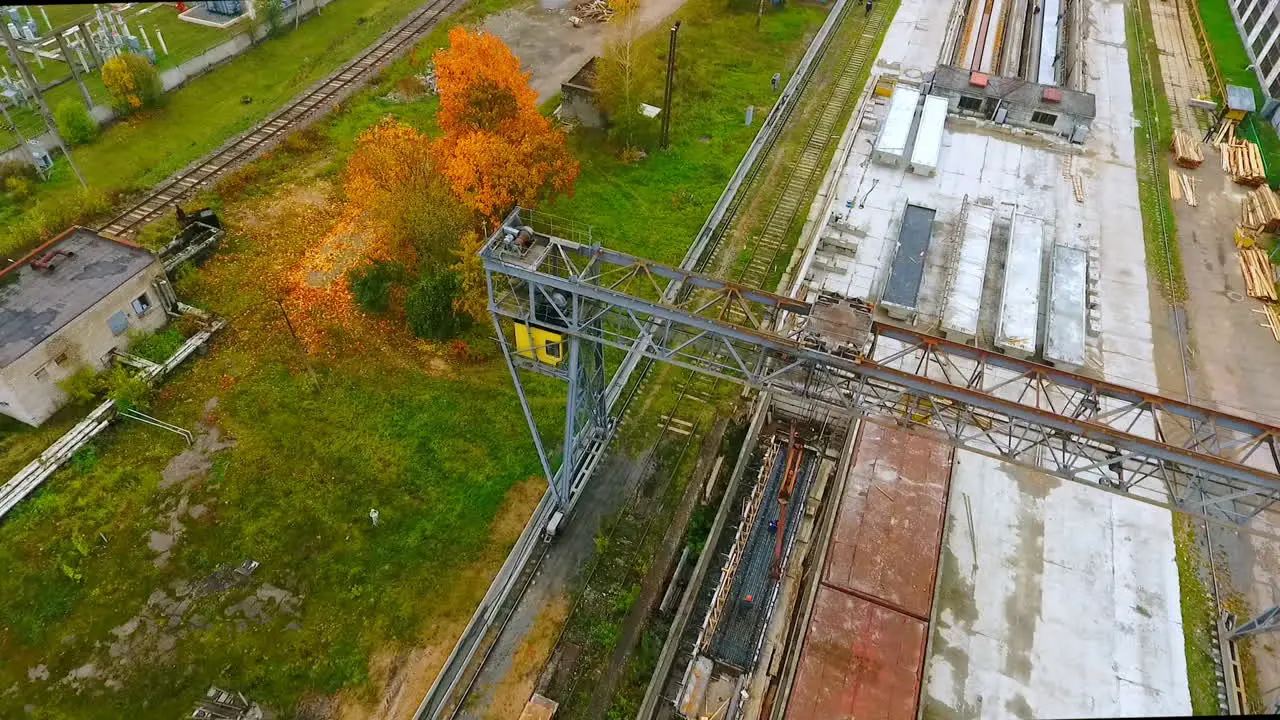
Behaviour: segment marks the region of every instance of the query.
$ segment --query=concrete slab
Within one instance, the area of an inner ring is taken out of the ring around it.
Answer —
[[[1036,352],[1040,319],[1042,264],[1046,224],[1041,218],[1019,213],[1013,218],[1008,249],[1005,261],[1005,271],[995,345],[1000,348],[1020,357],[1028,357]]]
[[[884,720],[914,720],[917,715],[917,701],[926,636],[926,623],[832,588],[821,586],[817,593],[810,623],[785,717],[789,720],[831,720],[837,718],[872,718]]]
[[[974,204],[970,204],[965,211],[965,225],[956,257],[953,282],[945,302],[942,325],[943,334],[949,339],[960,342],[968,342],[974,339],[977,331],[986,273],[992,228],[997,214],[993,208]]]
[[[1074,368],[1085,365],[1087,254],[1083,249],[1062,245],[1054,246],[1051,264],[1049,297],[1045,349],[1045,358],[1053,363]]]

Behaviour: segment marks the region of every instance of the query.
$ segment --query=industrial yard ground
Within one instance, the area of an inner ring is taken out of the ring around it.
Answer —
[[[231,229],[216,257],[176,278],[179,296],[231,320],[209,355],[183,370],[150,401],[149,412],[197,433],[194,445],[140,424],[111,429],[0,525],[0,716],[182,717],[210,684],[235,689],[285,717],[396,718],[411,716],[545,489],[506,370],[483,326],[464,337],[474,354],[415,339],[400,322],[359,314],[336,288],[365,243],[361,218],[343,217],[339,174],[358,134],[386,115],[434,133],[436,99],[397,99],[390,90],[444,40],[444,26],[335,111],[203,194]],[[999,207],[995,247],[1011,234],[1012,205],[1044,222],[1048,239],[1093,253],[1100,327],[1088,339],[1084,374],[1280,423],[1280,393],[1272,381],[1277,344],[1246,296],[1230,239],[1242,192],[1218,166],[1215,152],[1191,175],[1200,201],[1196,207],[1167,198],[1169,129],[1204,125],[1185,101],[1212,91],[1188,4],[1135,0],[1088,0],[1079,51],[1098,112],[1083,150],[981,123],[951,123],[935,178],[873,164],[870,128],[855,118],[822,160],[828,182],[807,215],[819,227],[834,210],[859,223],[859,254],[846,275],[815,269],[817,230],[791,228],[779,256],[796,244],[796,287],[848,291],[890,262],[894,219],[908,199],[935,207],[945,229],[975,200]],[[932,600],[896,626],[923,661],[898,669],[894,706],[932,718],[1176,715],[1219,713],[1210,588],[1220,582],[1225,606],[1245,616],[1277,603],[1280,545],[1175,517],[1157,508],[962,451],[927,481],[948,491]],[[462,717],[515,718],[533,690],[556,694],[564,718],[634,717],[672,615],[652,610],[683,547],[696,559],[719,496],[699,497],[715,456],[730,465],[747,439],[736,386],[707,382],[685,403],[695,379],[666,367],[652,375],[564,534],[549,551],[477,680]],[[795,2],[762,17],[727,10],[722,0],[643,2],[644,23],[662,46],[669,14],[683,20],[671,150],[626,163],[600,134],[575,130],[569,144],[583,167],[574,194],[544,209],[592,227],[595,241],[644,258],[679,263],[776,98],[769,77],[788,76],[828,9]],[[411,0],[337,1],[318,17],[177,91],[161,111],[115,126],[75,154],[95,189],[113,195],[151,185],[244,129],[350,56],[419,4]],[[522,59],[545,106],[604,39],[602,26],[569,27],[565,13],[505,0],[473,0],[452,17],[502,36]],[[886,38],[857,85],[881,73],[929,72],[940,60],[951,3],[882,0]],[[780,179],[805,141],[798,121],[782,137],[729,233],[713,274],[732,275],[780,193]],[[0,249],[13,256],[30,242],[34,225],[61,224],[85,202],[64,164],[30,204],[0,204]],[[824,566],[807,638],[895,623]],[[18,469],[85,412],[72,406],[39,430],[0,424],[0,474]],[[1245,644],[1248,700],[1259,711],[1278,701],[1280,643],[1263,638]],[[1230,83],[1240,74],[1226,2],[1200,6],[1212,52]],[[926,326],[941,314],[948,248],[940,241],[927,256],[920,315]],[[545,378],[526,385],[545,437],[556,437],[563,390]],[[841,680],[842,645],[801,658],[796,688],[822,688],[825,667]],[[867,478],[901,446],[876,434],[852,473]],[[299,284],[299,271],[323,256],[342,258]],[[279,300],[312,303],[290,328]],[[987,292],[982,336],[990,340],[995,291]],[[883,119],[886,102],[866,94],[866,113]],[[150,243],[173,229],[167,220],[141,236]],[[827,63],[814,80],[823,87],[838,75]],[[251,575],[232,571],[248,559],[262,563]],[[809,98],[796,117],[815,115],[819,99]],[[913,483],[912,470],[899,468],[892,480]]]
[[[208,360],[187,369],[152,401],[150,412],[198,432],[197,449],[183,453],[181,440],[127,425],[112,431],[0,526],[5,618],[0,685],[18,688],[0,699],[4,714],[36,711],[113,718],[128,709],[169,716],[185,713],[210,683],[232,687],[271,707],[337,717],[399,717],[415,707],[543,488],[505,370],[491,352],[480,361],[461,361],[391,325],[334,305],[335,334],[323,345],[307,344],[311,328],[298,328],[306,350],[291,340],[275,299],[288,298],[290,259],[360,241],[358,233],[337,229],[335,176],[359,132],[387,114],[431,130],[435,101],[395,102],[386,89],[413,69],[406,60],[319,125],[206,193],[232,229],[217,258],[177,282],[180,295],[231,320]],[[693,0],[681,11],[683,72],[671,152],[627,166],[600,142],[581,139],[574,148],[586,167],[574,198],[555,210],[592,217],[600,236],[675,255],[698,227],[755,131],[740,123],[744,102],[766,107],[773,99],[768,77],[793,63],[824,14],[822,8],[801,6],[769,14],[755,36],[754,16],[727,14],[717,3]],[[38,431],[5,426],[3,463],[12,468],[27,460],[77,416],[74,407]],[[250,558],[263,565],[243,581],[224,572]],[[635,423],[640,437],[652,437],[659,418],[642,411]],[[540,384],[534,407],[542,418],[557,401]],[[749,49],[748,64],[719,48]],[[381,524],[370,527],[369,507],[379,508]],[[488,348],[483,333],[469,339],[474,348]],[[638,458],[645,447],[622,441]]]

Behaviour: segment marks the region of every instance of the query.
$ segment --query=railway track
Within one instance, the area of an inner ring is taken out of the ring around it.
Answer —
[[[482,605],[415,714],[417,720],[457,717],[474,688],[475,683],[502,631],[513,616],[548,548],[544,546],[533,550],[507,581],[490,589],[499,604],[495,613]],[[711,265],[745,200],[809,84],[818,65],[840,32],[828,31],[819,34],[797,71],[794,87],[790,84],[764,124],[738,171],[701,232],[681,265],[702,273]],[[685,378],[679,397],[682,402],[705,402],[712,398],[718,387],[718,380],[697,373]],[[618,417],[624,417],[634,397],[649,377],[654,361],[646,358],[638,365],[627,394],[619,400]],[[847,0],[839,0],[831,11],[837,15],[832,30],[846,22],[853,4]],[[529,525],[540,528],[546,519],[536,512]],[[873,13],[878,27],[884,20],[885,9],[877,8]],[[692,289],[683,287],[676,302],[687,298]],[[667,424],[679,409],[679,401],[668,414]],[[871,37],[873,43],[879,35],[878,30]],[[864,52],[863,63],[870,56]]]
[[[886,18],[892,15],[892,10],[882,6],[868,15],[855,41],[844,49],[837,63],[837,75],[823,99],[820,112],[810,125],[803,146],[777,192],[777,198],[751,247],[747,262],[735,280],[752,287],[764,287],[772,278],[783,250],[798,220],[802,222],[810,206],[815,188],[824,171],[831,152],[861,94],[862,80],[876,52],[879,37]]]
[[[101,233],[120,238],[134,236],[139,229],[232,168],[259,155],[288,133],[305,125],[325,110],[331,102],[364,83],[387,62],[399,56],[443,18],[464,4],[467,0],[433,0],[418,10],[399,26],[380,38],[357,57],[297,97],[246,133],[234,139],[196,164],[181,171],[153,189],[144,197],[99,228]]]
[[[1139,4],[1145,0],[1131,0],[1127,6],[1138,51],[1136,55],[1143,102],[1142,126],[1146,129],[1144,146],[1134,150],[1144,156],[1138,160],[1148,168],[1150,180],[1155,187],[1153,209],[1157,219],[1155,226],[1164,255],[1166,275],[1169,283],[1176,283],[1172,261],[1174,239],[1166,222],[1166,213],[1171,212],[1159,160],[1161,152],[1156,136],[1159,130],[1159,118],[1155,109],[1160,101],[1146,48],[1150,41]],[[1171,321],[1176,331],[1180,364],[1187,401],[1194,402],[1195,389],[1190,370],[1189,343],[1185,312],[1177,303],[1169,302]],[[1211,649],[1216,675],[1219,712],[1230,714],[1232,704],[1228,700],[1227,678],[1223,657],[1218,645],[1224,644],[1215,616],[1214,640],[1217,641]],[[1218,581],[1212,532],[1208,522],[1202,520],[1200,531],[1205,541],[1213,607],[1216,614],[1224,608],[1221,588]],[[1206,491],[1202,486],[1200,493],[1202,499],[1209,499]]]

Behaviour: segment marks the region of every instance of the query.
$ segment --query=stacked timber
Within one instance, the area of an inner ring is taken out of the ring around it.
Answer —
[[[1228,145],[1235,140],[1235,135],[1236,121],[1224,121],[1217,127],[1212,136],[1211,143],[1221,151],[1224,145]]]
[[[575,16],[585,19],[589,19],[598,22],[607,22],[612,19],[615,12],[606,0],[592,0],[577,5],[574,12]]]
[[[1204,158],[1198,139],[1190,133],[1180,129],[1175,129],[1171,150],[1174,154],[1176,163],[1180,166],[1186,168],[1199,168]]]
[[[1273,302],[1280,300],[1280,296],[1277,292],[1272,267],[1266,252],[1257,245],[1239,249],[1239,261],[1246,286],[1248,296],[1266,301]]]
[[[1257,145],[1251,141],[1237,138],[1229,143],[1223,144],[1220,148],[1222,152],[1222,166],[1223,170],[1230,173],[1236,183],[1254,186],[1261,185],[1266,179],[1261,153]]]
[[[1241,200],[1243,213],[1242,224],[1245,228],[1270,232],[1280,231],[1280,199],[1269,187],[1264,184],[1251,191]]]
[[[1280,307],[1273,303],[1264,303],[1264,312],[1268,320],[1264,326],[1271,330],[1274,339],[1280,343]]]

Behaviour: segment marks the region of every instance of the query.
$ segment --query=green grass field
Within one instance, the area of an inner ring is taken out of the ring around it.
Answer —
[[[1226,0],[1200,0],[1196,5],[1202,20],[1211,51],[1226,84],[1250,88],[1254,94],[1257,107],[1261,111],[1268,95],[1260,85],[1254,72],[1250,68],[1251,60],[1234,23],[1230,8]],[[1267,169],[1269,184],[1273,187],[1280,185],[1280,139],[1269,122],[1253,119],[1242,127],[1242,135],[1256,141],[1260,146]]]
[[[624,164],[597,133],[577,133],[572,141],[583,168],[574,197],[560,200],[544,209],[592,226],[594,234],[608,246],[662,262],[679,263],[777,98],[769,86],[772,73],[781,72],[783,85],[806,47],[801,40],[814,34],[825,17],[825,9],[800,3],[765,17],[760,32],[756,33],[753,14],[725,14],[723,3],[692,0],[675,16],[683,20],[678,49],[679,68],[671,124],[671,150],[649,149],[649,156],[631,165]],[[659,70],[666,67],[665,25],[654,31]],[[745,110],[750,104],[756,107],[755,126],[745,126]],[[661,82],[656,96],[646,101],[661,105]]]

